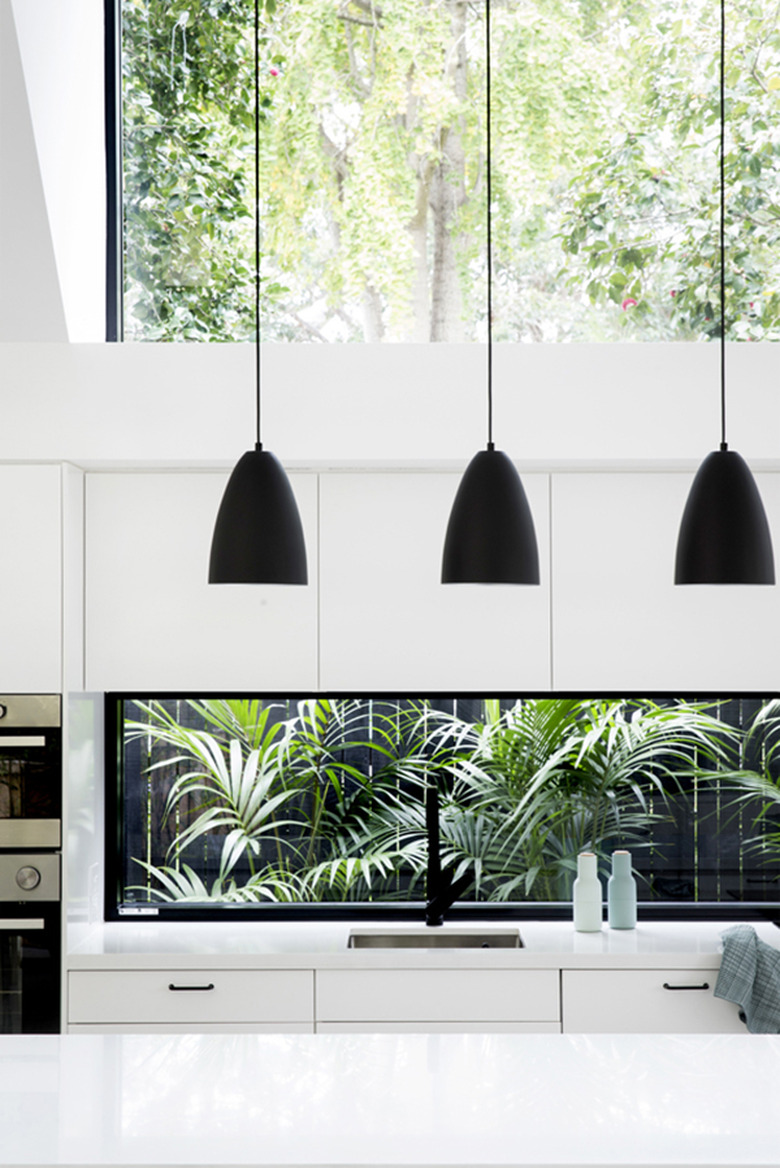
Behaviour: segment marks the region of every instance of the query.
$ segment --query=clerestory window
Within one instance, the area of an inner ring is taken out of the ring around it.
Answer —
[[[718,9],[706,0],[606,0],[495,0],[493,21],[494,339],[518,342],[706,340],[718,335]],[[264,0],[260,51],[262,275],[263,336],[281,342],[474,341],[485,336],[485,47],[483,6],[458,0]],[[237,341],[252,337],[253,57],[251,0],[105,0],[111,20],[120,20],[116,65],[121,81],[121,115],[110,122],[111,157],[121,156],[121,182],[109,184],[115,222],[123,225],[110,240],[113,302],[111,326],[128,340]],[[731,0],[727,13],[727,311],[729,340],[780,340],[780,34],[774,0]]]

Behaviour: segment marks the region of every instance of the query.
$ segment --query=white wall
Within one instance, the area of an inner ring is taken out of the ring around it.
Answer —
[[[0,344],[3,404],[0,459],[69,459],[79,464],[231,465],[254,442],[254,354],[248,345],[127,344],[123,345]],[[496,442],[523,465],[637,462],[692,470],[719,441],[719,386],[717,346],[682,344],[497,346],[494,381]],[[285,464],[310,467],[373,462],[461,467],[485,441],[485,351],[480,345],[265,346],[263,350],[263,438]],[[754,465],[780,467],[780,395],[776,391],[780,346],[769,344],[728,345],[728,432],[730,444]]]

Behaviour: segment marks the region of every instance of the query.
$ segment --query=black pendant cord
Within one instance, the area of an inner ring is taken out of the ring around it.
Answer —
[[[491,213],[492,203],[492,151],[491,122],[491,40],[490,17],[490,0],[486,0],[485,6],[486,20],[486,160],[487,234],[486,238],[487,254],[487,304],[488,326],[487,362],[488,402],[488,450],[494,450],[493,435],[492,358],[492,327],[493,323],[492,306],[492,217]]]
[[[720,192],[720,339],[721,393],[721,437],[720,450],[727,451],[726,432],[726,341],[725,337],[726,325],[725,298],[725,0],[721,0],[720,47],[720,166],[719,170]]]
[[[256,386],[256,450],[262,450],[261,433],[261,379],[260,356],[260,202],[259,193],[260,171],[259,153],[260,137],[259,131],[260,113],[259,90],[259,0],[254,0],[254,87],[255,109],[255,364]]]

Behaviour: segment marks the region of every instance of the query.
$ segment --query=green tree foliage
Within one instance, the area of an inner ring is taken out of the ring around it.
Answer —
[[[264,0],[260,53],[262,281],[263,336],[273,340],[468,340],[485,336],[485,34],[483,5],[446,0]],[[495,336],[507,340],[705,339],[717,333],[717,7],[700,0],[494,0],[492,24]],[[251,0],[123,0],[126,264],[126,335],[129,339],[242,340],[252,336],[254,66]],[[780,43],[775,0],[730,0],[728,16],[728,335],[737,339],[777,339],[780,322],[780,129]]]
[[[720,336],[719,7],[699,0],[687,0],[684,6],[661,1],[650,16],[640,6],[635,10],[633,82],[641,101],[570,183],[561,238],[567,256],[566,285],[586,289],[592,304],[621,304],[626,334],[663,338],[673,333],[687,340]],[[732,340],[780,340],[780,36],[777,4],[754,0],[736,0],[727,7],[725,90],[726,139],[725,154],[726,336]]]

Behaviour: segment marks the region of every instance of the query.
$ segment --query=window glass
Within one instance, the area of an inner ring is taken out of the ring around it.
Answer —
[[[496,0],[492,10],[494,334],[498,341],[705,340],[719,335],[718,7],[703,0]],[[485,8],[462,0],[264,0],[260,48],[262,335],[272,341],[465,341],[485,339]],[[253,8],[250,0],[122,0],[125,334],[127,340],[222,341],[251,339],[254,322]],[[730,340],[778,339],[780,335],[780,37],[774,0],[731,0],[727,13],[727,326]]]
[[[780,701],[755,698],[661,699],[586,697],[490,698],[462,695],[448,698],[374,697],[108,698],[116,722],[119,774],[110,777],[109,801],[116,808],[118,869],[108,880],[121,912],[229,906],[255,910],[282,906],[378,904],[425,901],[429,863],[426,791],[436,790],[441,864],[445,881],[459,882],[459,902],[538,906],[569,901],[579,852],[596,851],[606,879],[612,849],[630,849],[642,901],[739,904],[779,903]]]

